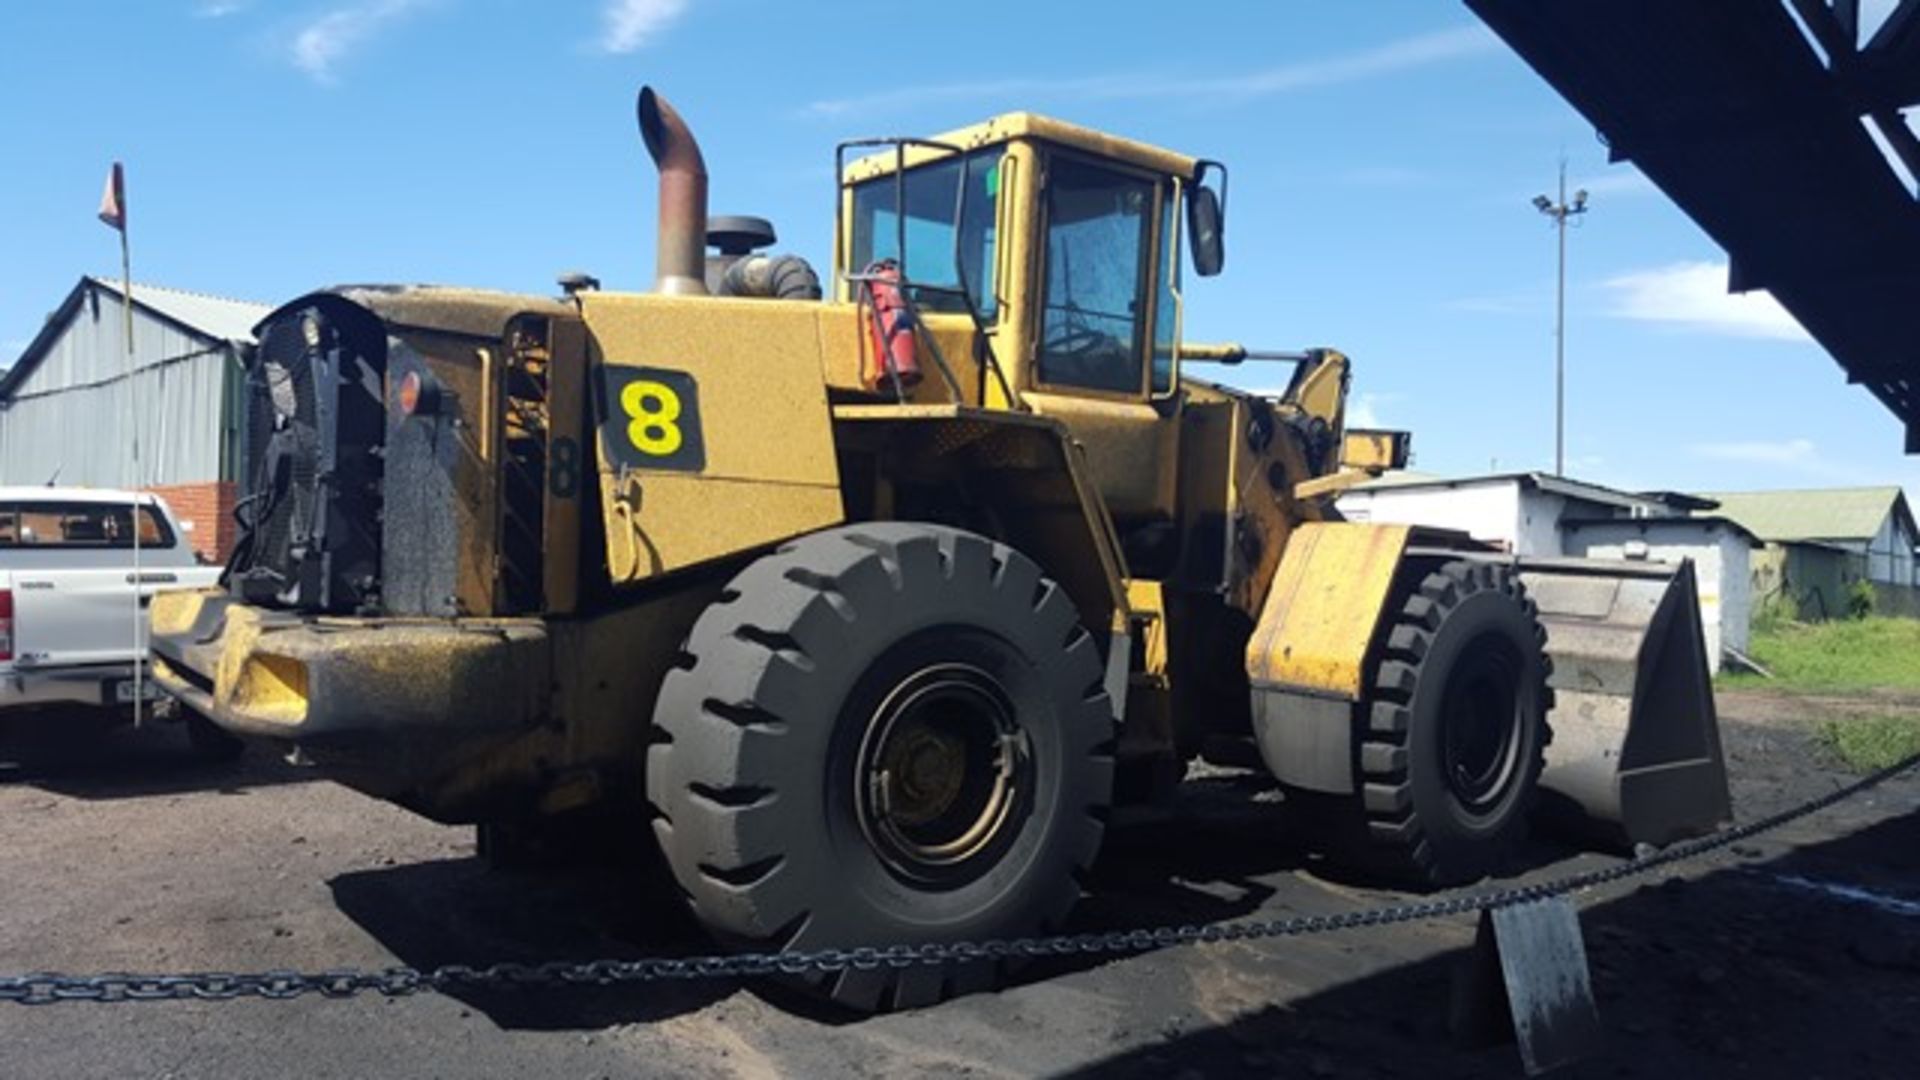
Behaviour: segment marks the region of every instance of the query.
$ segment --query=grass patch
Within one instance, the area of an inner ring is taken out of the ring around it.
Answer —
[[[1920,620],[1878,617],[1855,620],[1838,620],[1821,623],[1786,623],[1754,631],[1749,652],[1776,675],[1771,680],[1755,675],[1729,674],[1722,677],[1720,686],[1741,689],[1821,690],[1920,689]]]
[[[1900,763],[1920,753],[1920,716],[1880,716],[1824,720],[1816,728],[1817,737],[1851,769],[1861,773],[1873,772]]]

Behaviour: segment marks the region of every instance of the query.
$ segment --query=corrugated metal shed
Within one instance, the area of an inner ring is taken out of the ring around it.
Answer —
[[[237,477],[244,351],[251,339],[251,327],[270,310],[269,306],[134,284],[133,375],[129,377],[121,293],[118,283],[83,276],[0,383],[0,483],[42,484],[57,476],[61,483],[98,486],[151,486],[230,480]],[[129,400],[137,401],[141,456],[140,476],[132,475]]]
[[[1906,507],[1902,489],[1896,486],[1714,493],[1706,495],[1720,504],[1718,513],[1735,521],[1763,540],[1774,542],[1803,541],[1869,541],[1879,533],[1890,514],[1905,515],[1909,532],[1914,528],[1910,512]]]

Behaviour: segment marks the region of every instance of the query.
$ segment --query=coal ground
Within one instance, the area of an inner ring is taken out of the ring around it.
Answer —
[[[839,1016],[770,988],[725,981],[327,1000],[0,1005],[0,1076],[1111,1076],[1495,1077],[1522,1073],[1513,1045],[1463,1046],[1447,1025],[1452,980],[1474,935],[1472,918],[1033,965],[1005,989],[903,1014],[866,1018]],[[640,858],[537,874],[491,871],[473,855],[471,830],[437,826],[257,752],[225,769],[194,762],[178,729],[100,731],[74,718],[38,718],[0,730],[0,972],[267,970],[690,954],[708,949]],[[1706,858],[1581,896],[1581,917],[1605,1039],[1600,1050],[1564,1076],[1908,1077],[1920,1071],[1920,777],[1911,773],[1830,810]],[[1322,869],[1287,839],[1284,808],[1254,775],[1216,772],[1188,784],[1172,815],[1118,825],[1072,930],[1093,930],[1335,912],[1407,899]],[[1748,820],[1831,790],[1851,779],[1810,737],[1812,719],[1836,711],[1920,706],[1734,693],[1720,700],[1738,817]],[[1512,871],[1530,879],[1613,862],[1540,840]]]

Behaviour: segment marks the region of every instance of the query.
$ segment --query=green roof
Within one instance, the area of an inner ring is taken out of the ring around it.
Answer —
[[[1764,541],[1867,541],[1876,535],[1891,513],[1901,517],[1910,533],[1915,526],[1900,486],[1700,493],[1720,504],[1714,513],[1734,520]]]

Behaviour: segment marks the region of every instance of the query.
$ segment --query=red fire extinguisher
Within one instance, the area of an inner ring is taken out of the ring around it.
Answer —
[[[870,311],[868,325],[872,349],[863,380],[868,388],[876,390],[896,379],[902,388],[912,387],[920,381],[922,374],[918,366],[913,315],[902,292],[900,266],[894,259],[884,259],[871,264],[863,275],[862,285]]]

